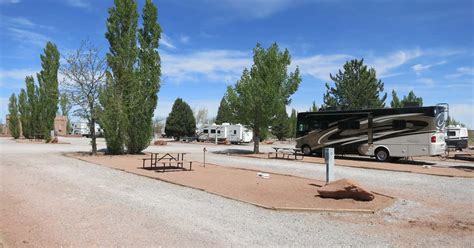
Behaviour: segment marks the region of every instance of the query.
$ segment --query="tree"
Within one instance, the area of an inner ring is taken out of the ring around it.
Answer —
[[[272,134],[276,136],[278,140],[283,140],[288,136],[289,120],[288,115],[285,109],[283,107],[277,114],[272,126]]]
[[[217,124],[221,124],[226,122],[230,123],[233,122],[232,110],[231,110],[228,102],[226,98],[228,97],[225,94],[221,99],[217,114],[215,122]]]
[[[61,111],[61,115],[65,116],[67,118],[66,129],[66,133],[69,134],[71,130],[70,118],[69,113],[72,107],[72,104],[70,99],[66,93],[60,94],[60,96],[59,103]]]
[[[254,49],[253,64],[250,70],[244,69],[240,80],[236,83],[234,87],[229,86],[227,92],[227,96],[230,108],[237,121],[247,126],[253,130],[254,136],[254,153],[259,153],[259,145],[261,133],[266,131],[272,123],[279,111],[291,102],[290,97],[298,88],[301,81],[301,76],[297,67],[294,72],[288,74],[287,70],[291,62],[291,58],[288,50],[281,52],[277,44],[273,43],[268,49],[264,49],[259,43]]]
[[[128,153],[139,153],[149,145],[153,134],[153,115],[157,102],[157,94],[159,90],[161,72],[159,55],[157,51],[162,30],[157,22],[157,9],[151,0],[146,1],[143,11],[143,28],[137,30],[138,15],[136,0],[115,0],[115,7],[109,9],[109,16],[107,20],[107,30],[106,37],[110,45],[107,55],[107,62],[110,68],[102,96],[100,97],[103,108],[103,117],[101,121],[104,125],[105,136],[109,153],[115,154],[122,153],[125,144]],[[137,40],[141,45],[137,47]]]
[[[178,141],[180,137],[187,136],[194,136],[196,129],[196,121],[190,106],[180,98],[177,98],[174,103],[171,111],[166,121],[165,130],[166,135],[175,137]]]
[[[9,129],[11,134],[14,139],[18,139],[20,136],[21,128],[20,130],[20,122],[18,114],[18,106],[17,99],[15,95],[13,93],[9,99],[9,125],[8,123]]]
[[[20,114],[20,115],[19,119],[21,124],[23,136],[27,138],[31,138],[31,131],[29,128],[30,116],[29,118],[30,113],[28,104],[26,91],[22,88],[18,98],[18,110]]]
[[[363,60],[354,59],[345,63],[343,73],[341,70],[334,76],[330,73],[330,77],[334,82],[334,87],[330,87],[328,83],[326,83],[327,91],[324,96],[324,100],[325,108],[333,108],[350,109],[354,110],[358,109],[377,108],[382,108],[386,105],[384,103],[387,96],[386,92],[380,97],[384,89],[384,85],[382,81],[377,79],[375,69],[372,68],[368,69]]]
[[[206,108],[202,108],[198,110],[195,116],[196,124],[207,124],[209,120],[208,117],[208,110]]]
[[[127,112],[128,126],[126,144],[128,153],[136,154],[148,147],[153,135],[153,119],[154,111],[157,105],[157,95],[160,89],[161,61],[158,52],[159,40],[161,36],[161,28],[157,22],[157,9],[151,0],[146,0],[142,15],[143,21],[143,27],[138,30],[138,39],[140,45],[138,51],[138,69],[136,77],[133,81],[132,91],[125,93],[128,104]]]
[[[465,124],[460,122],[449,116],[448,117],[447,122],[447,126],[457,126],[466,127],[466,125]]]
[[[402,106],[411,106],[415,105],[419,106],[423,106],[423,101],[422,97],[417,97],[412,90],[411,90],[406,97],[405,95],[401,102],[402,104]]]
[[[288,133],[288,137],[293,138],[297,137],[296,136],[297,122],[297,111],[294,109],[292,109],[291,114],[289,118]]]
[[[309,112],[317,112],[319,110],[314,100],[312,103],[312,105],[308,111]]]
[[[59,52],[55,44],[48,41],[44,50],[44,55],[41,55],[42,69],[37,75],[39,86],[39,101],[41,106],[40,111],[41,130],[47,141],[50,139],[50,131],[54,129],[54,121],[58,108],[58,100],[59,96],[58,83],[59,55],[60,56]]]
[[[29,130],[28,132],[30,136],[36,136],[42,133],[41,125],[41,108],[39,100],[39,89],[35,84],[33,76],[27,76],[25,79],[28,109],[29,113],[28,117],[29,121],[27,122],[28,126],[24,128]]]
[[[400,101],[395,90],[392,90],[392,100],[390,104],[391,107],[394,108],[399,108],[403,107],[403,105]]]
[[[164,130],[163,129],[165,123],[163,122],[164,120],[164,118],[156,117],[153,121],[153,130],[154,134],[158,137],[162,137],[161,136]]]
[[[83,119],[87,120],[91,139],[92,153],[94,156],[97,152],[97,148],[95,127],[99,117],[98,107],[99,103],[99,95],[105,81],[106,61],[100,55],[100,51],[90,43],[84,41],[78,49],[64,58],[65,62],[61,68],[61,72],[64,76],[64,80],[62,83],[63,94],[61,94],[60,103],[62,114],[68,117],[68,127],[69,125],[69,112],[73,104],[78,107],[73,114]]]

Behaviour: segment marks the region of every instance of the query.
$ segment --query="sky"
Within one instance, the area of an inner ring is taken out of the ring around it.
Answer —
[[[364,59],[364,63],[377,71],[377,77],[384,82],[384,92],[388,93],[386,104],[390,105],[392,88],[396,90],[400,99],[411,90],[423,98],[425,106],[448,103],[450,107],[450,115],[474,129],[474,1],[452,0],[271,0],[153,0],[158,8],[158,19],[163,31],[159,50],[162,61],[162,84],[155,116],[166,117],[177,97],[181,97],[196,111],[202,108],[208,109],[209,117],[215,116],[221,99],[229,85],[235,84],[244,69],[252,66],[252,49],[259,43],[268,48],[274,41],[283,49],[288,49],[292,57],[291,72],[298,66],[303,79],[288,108],[294,108],[299,111],[308,111],[313,101],[321,106],[326,82],[331,83],[329,75],[336,74],[346,61],[353,59]],[[40,57],[47,41],[55,42],[63,57],[80,47],[81,41],[88,40],[101,50],[103,56],[108,50],[108,43],[105,37],[108,9],[113,6],[113,0],[0,0],[0,118],[3,122],[8,110],[8,97],[13,93],[17,94],[25,86],[24,77],[34,75],[41,70]],[[138,7],[141,14],[145,0],[138,0]]]

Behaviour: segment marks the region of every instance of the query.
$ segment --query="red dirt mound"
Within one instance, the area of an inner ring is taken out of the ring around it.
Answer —
[[[349,198],[350,199],[358,200],[363,201],[370,201],[374,199],[374,195],[368,191],[364,189],[355,182],[347,179],[342,179],[335,181],[324,186],[317,190],[320,196],[324,198],[345,199]]]

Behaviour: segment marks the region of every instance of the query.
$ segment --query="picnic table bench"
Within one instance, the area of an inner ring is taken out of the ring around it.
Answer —
[[[158,165],[162,165],[161,169],[164,173],[166,168],[171,169],[179,168],[179,169],[191,171],[192,169],[192,161],[185,161],[183,156],[187,153],[176,153],[176,155],[175,155],[171,153],[160,153],[163,154],[157,153],[150,153],[150,158],[143,158],[142,161],[142,168],[146,168],[146,161],[150,160],[150,168],[154,168],[152,167],[158,168]],[[184,164],[189,164],[189,169],[184,168]],[[171,166],[174,165],[176,166]]]
[[[302,160],[304,158],[304,154],[302,153],[300,148],[296,148],[280,147],[272,147],[275,151],[275,158],[285,158],[290,159],[290,157],[294,156],[294,159],[296,160],[298,159],[298,155]],[[271,152],[269,153],[268,154],[268,158],[271,158],[272,152]],[[280,154],[283,156],[279,157],[279,155]]]

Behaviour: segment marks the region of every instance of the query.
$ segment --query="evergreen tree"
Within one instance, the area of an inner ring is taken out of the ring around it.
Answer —
[[[25,90],[23,89],[22,88],[18,98],[18,110],[20,114],[20,117],[19,117],[22,129],[23,136],[26,138],[30,138],[31,137],[31,133],[29,121],[29,117],[30,113],[28,104],[27,99],[27,94]]]
[[[398,108],[403,107],[403,105],[400,101],[395,90],[392,90],[392,100],[390,104],[391,107],[394,108]]]
[[[273,123],[271,131],[272,131],[272,134],[276,136],[278,140],[284,140],[284,138],[288,137],[289,121],[288,115],[285,109],[283,107],[277,114]]]
[[[240,80],[236,83],[234,87],[229,86],[227,92],[228,100],[230,108],[237,121],[251,128],[254,134],[254,153],[259,153],[259,145],[261,134],[266,131],[280,110],[290,103],[290,96],[297,90],[301,80],[298,67],[294,72],[288,74],[287,70],[291,62],[291,58],[288,49],[281,53],[278,46],[275,42],[270,48],[264,49],[259,43],[254,50],[253,64],[250,70],[244,69]]]
[[[423,101],[422,97],[417,97],[412,90],[411,90],[406,97],[405,95],[401,102],[403,106],[407,106],[414,105],[423,106]]]
[[[180,98],[177,98],[174,103],[171,111],[166,121],[165,130],[166,135],[175,137],[178,141],[180,137],[187,136],[194,136],[196,129],[196,122],[192,111],[190,106]]]
[[[293,138],[297,137],[296,136],[297,122],[297,111],[294,109],[292,109],[291,114],[289,118],[288,133],[288,137]]]
[[[312,103],[312,105],[308,111],[309,112],[317,112],[319,110],[314,100]]]
[[[60,56],[59,52],[55,44],[48,41],[44,50],[44,55],[41,55],[42,69],[37,75],[39,86],[39,101],[41,106],[40,111],[41,130],[46,140],[50,139],[50,131],[54,129],[54,121],[58,108],[58,100],[59,96],[58,83],[59,55]]]
[[[339,70],[339,72],[334,77],[331,73],[330,77],[335,83],[335,87],[330,87],[328,83],[326,83],[327,91],[324,96],[324,103],[326,108],[357,109],[378,108],[382,108],[386,105],[384,103],[387,96],[386,93],[380,96],[384,89],[384,85],[382,81],[377,79],[376,72],[373,68],[369,69],[364,64],[363,58],[361,61],[355,59],[347,62],[344,66],[344,71]]]
[[[13,93],[9,99],[9,124],[8,122],[9,129],[11,134],[14,139],[18,139],[20,136],[21,129],[20,128],[20,122],[18,114],[18,106],[17,99],[15,95]]]
[[[224,95],[221,100],[220,103],[217,114],[215,122],[217,124],[221,124],[227,122],[227,123],[231,123],[233,122],[233,118],[231,108],[230,110],[229,104],[226,98],[226,95]]]

